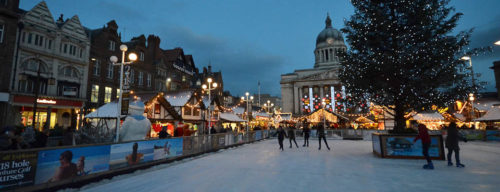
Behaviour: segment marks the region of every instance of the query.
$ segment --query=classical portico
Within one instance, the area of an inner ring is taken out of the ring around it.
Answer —
[[[328,15],[325,22],[325,29],[321,31],[316,40],[316,49],[314,50],[315,58],[314,68],[308,69],[296,70],[292,73],[285,74],[281,75],[281,86],[283,106],[283,112],[290,112],[294,114],[308,114],[322,108],[322,100],[325,99],[326,104],[325,109],[329,111],[335,111],[342,109],[342,105],[339,101],[344,95],[344,91],[338,78],[338,71],[340,66],[339,59],[337,55],[338,51],[345,51],[346,47],[342,36],[340,32],[332,27],[331,20]]]

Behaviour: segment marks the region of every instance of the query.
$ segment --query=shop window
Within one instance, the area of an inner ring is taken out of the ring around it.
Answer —
[[[154,105],[154,113],[156,114],[160,114],[161,107],[160,104],[159,105],[158,103]]]
[[[98,102],[99,92],[99,85],[93,85],[92,87],[91,98],[91,102],[96,103]]]
[[[1,44],[3,42],[3,38],[5,29],[5,25],[1,24],[0,25],[0,42]]]
[[[110,87],[105,87],[105,92],[104,103],[107,103],[111,101],[112,93],[112,88]]]
[[[200,108],[194,108],[193,112],[193,116],[200,116]]]
[[[191,116],[192,112],[192,110],[191,112],[192,108],[188,106],[185,106],[184,109],[184,115],[187,116]]]

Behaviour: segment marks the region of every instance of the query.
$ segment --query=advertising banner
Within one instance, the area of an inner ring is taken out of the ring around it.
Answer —
[[[486,130],[486,140],[489,141],[500,141],[500,131],[496,130]]]
[[[135,142],[116,144],[111,145],[110,149],[109,162],[109,169],[115,169],[125,167],[142,163],[152,161],[154,156],[154,141],[141,141],[139,142]]]
[[[420,140],[413,144],[414,137],[398,136],[386,136],[385,139],[385,147],[384,156],[404,156],[423,157],[422,149],[422,145]],[[440,157],[440,150],[441,146],[439,142],[439,137],[431,137],[431,144],[429,148],[429,157]]]
[[[10,189],[17,187],[32,185],[34,184],[35,175],[37,162],[37,158],[38,152],[20,152],[18,153],[14,153],[4,154],[0,155],[0,191]]]
[[[174,157],[179,156],[181,156],[183,152],[183,138],[176,138],[172,139],[165,139],[152,141],[154,146],[154,155],[153,160],[157,160]]]
[[[50,182],[54,182],[81,176],[105,171],[109,170],[109,160],[110,148],[109,144],[104,146],[98,146],[84,147],[60,149],[38,151],[38,157],[35,184]]]

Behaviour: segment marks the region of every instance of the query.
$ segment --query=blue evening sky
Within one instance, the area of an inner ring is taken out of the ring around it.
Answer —
[[[77,14],[82,24],[91,29],[103,27],[110,20],[116,20],[122,35],[122,41],[128,41],[134,36],[154,34],[161,37],[161,48],[168,49],[182,47],[186,54],[192,54],[196,65],[200,70],[210,62],[214,71],[222,71],[225,88],[235,95],[242,95],[246,90],[256,94],[258,81],[261,81],[261,92],[281,96],[279,75],[292,72],[296,69],[312,68],[314,64],[314,53],[316,37],[325,26],[324,22],[327,12],[329,12],[335,28],[339,29],[344,26],[344,21],[354,12],[349,0],[316,0],[312,1],[294,0],[195,0],[188,1],[176,0],[57,0],[45,0],[54,18],[57,19],[61,13],[67,18]],[[495,41],[500,40],[500,0],[452,0],[451,5],[464,14],[456,30],[475,28],[471,43],[473,47],[493,45]],[[493,53],[472,58],[475,72],[483,74],[480,79],[487,82],[486,91],[495,91],[494,73],[490,68],[494,60],[500,60],[500,47],[496,46]],[[20,8],[28,10],[35,6],[41,0],[21,0]]]

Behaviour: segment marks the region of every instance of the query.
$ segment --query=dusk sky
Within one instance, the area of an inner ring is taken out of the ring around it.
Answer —
[[[334,28],[341,29],[345,20],[354,12],[349,0],[317,0],[313,1],[293,0],[198,0],[194,1],[170,0],[87,0],[83,1],[69,0],[47,0],[46,2],[54,18],[58,18],[60,14],[64,14],[65,19],[77,14],[83,26],[93,29],[102,28],[109,20],[116,20],[122,35],[122,41],[128,41],[134,36],[154,34],[160,36],[162,49],[182,47],[186,54],[192,54],[196,65],[200,70],[210,62],[214,71],[222,71],[225,88],[235,95],[241,95],[246,91],[256,94],[258,81],[261,81],[261,92],[281,96],[280,85],[280,75],[299,69],[313,68],[314,64],[314,53],[316,37],[325,26],[326,13],[330,13]],[[464,14],[456,31],[475,28],[470,47],[492,46],[495,41],[500,40],[500,0],[452,0],[451,5]],[[493,72],[490,68],[494,60],[500,60],[500,46],[495,46],[493,53],[472,57],[475,72],[483,74],[480,79],[487,82],[486,91],[494,91],[495,86]],[[20,7],[26,11],[32,8],[41,0],[21,0]]]

